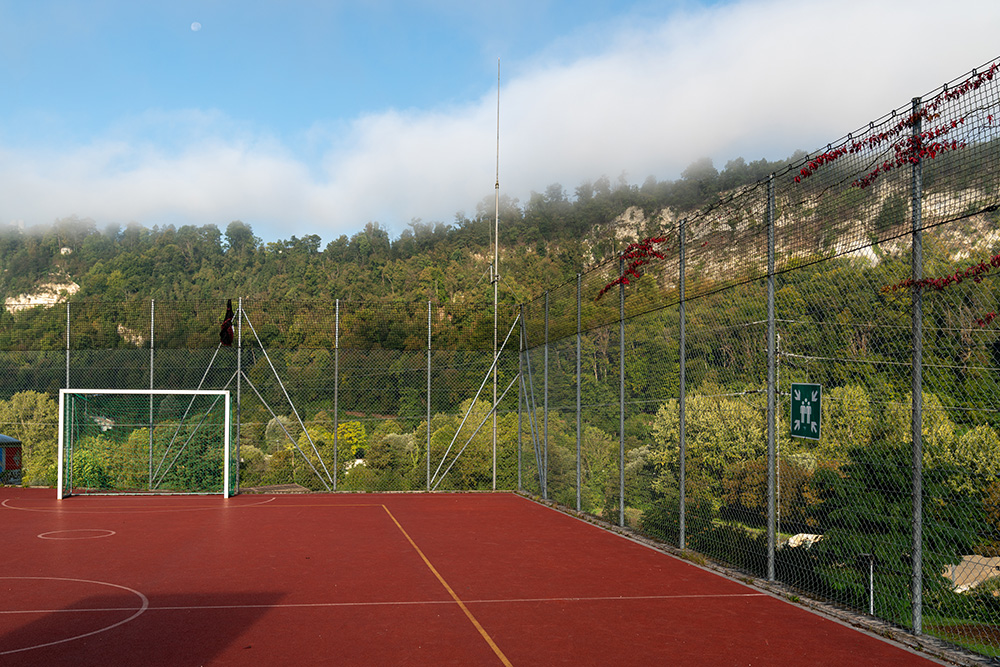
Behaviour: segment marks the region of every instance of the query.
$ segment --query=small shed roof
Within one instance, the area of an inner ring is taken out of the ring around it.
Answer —
[[[0,434],[0,446],[7,446],[20,445],[21,441],[15,438],[8,436]]]

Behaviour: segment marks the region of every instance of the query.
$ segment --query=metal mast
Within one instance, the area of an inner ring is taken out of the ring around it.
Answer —
[[[491,280],[493,284],[494,328],[493,390],[492,439],[493,456],[492,487],[496,491],[497,428],[498,352],[498,308],[499,262],[498,238],[499,220],[499,124],[500,100],[500,62],[498,58],[497,91],[497,119],[496,152],[495,210],[494,231],[494,254]]]

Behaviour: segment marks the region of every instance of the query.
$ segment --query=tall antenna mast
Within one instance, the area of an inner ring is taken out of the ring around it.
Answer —
[[[492,489],[496,491],[497,414],[498,362],[498,308],[499,264],[499,187],[499,165],[500,101],[500,61],[498,57],[497,78],[497,125],[496,148],[495,214],[494,229],[494,253],[492,274],[494,305],[494,331],[493,390],[493,406],[492,419],[493,435],[492,439],[493,453]]]

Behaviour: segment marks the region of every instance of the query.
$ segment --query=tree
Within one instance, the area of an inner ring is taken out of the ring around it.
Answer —
[[[269,420],[265,429],[265,440],[267,447],[267,451],[272,452],[280,451],[284,447],[292,444],[289,438],[298,438],[301,430],[297,422],[290,417],[279,415]]]
[[[845,460],[851,447],[869,444],[871,440],[875,423],[868,393],[859,384],[840,387],[835,387],[824,393],[822,400],[823,418],[821,439],[814,450],[818,457],[827,460]]]
[[[584,511],[597,512],[604,504],[605,489],[617,470],[618,444],[606,433],[594,426],[584,426],[581,436],[581,450],[583,485],[581,499]]]
[[[370,467],[377,470],[386,470],[395,468],[401,464],[405,456],[406,448],[405,436],[401,439],[401,426],[394,420],[384,420],[372,432],[366,454],[366,464]]]
[[[861,446],[850,450],[850,462],[841,468],[840,475],[828,477],[832,493],[824,508],[827,515],[820,529],[824,536],[814,547],[817,570],[826,589],[821,591],[864,608],[869,571],[867,553],[874,558],[875,575],[876,615],[904,625],[910,624],[909,589],[912,553],[912,483],[910,447],[903,442],[885,446]],[[923,514],[923,587],[925,600],[942,600],[950,589],[950,583],[942,576],[946,565],[957,563],[974,548],[985,525],[981,511],[968,506],[961,517],[954,516],[953,509],[962,499],[945,484],[953,472],[943,465],[927,465],[922,472],[925,499]]]
[[[249,487],[256,486],[262,483],[266,468],[266,463],[265,456],[262,450],[256,447],[249,445],[243,445],[240,449],[240,460],[239,464],[240,474],[240,483],[241,487]]]
[[[818,511],[828,494],[822,481],[817,481],[816,469],[837,474],[837,462],[817,462],[810,453],[780,457],[776,476],[779,487],[778,492],[777,518],[781,532],[813,532],[819,524]],[[766,526],[768,514],[768,470],[766,458],[735,462],[727,468],[723,482],[724,494],[723,516],[754,526]],[[821,474],[819,480],[825,480],[825,476]]]
[[[349,454],[351,458],[357,459],[361,459],[365,457],[368,440],[368,436],[366,430],[361,422],[357,421],[348,421],[339,423],[337,428],[338,444],[338,449],[342,452]],[[341,456],[338,460],[345,460],[348,456]]]
[[[940,398],[935,394],[923,391],[922,400],[922,445],[924,466],[944,465],[953,465],[953,454],[956,437],[956,428]],[[908,393],[904,400],[891,403],[885,408],[885,432],[890,442],[905,443],[912,443],[912,394]]]
[[[1000,478],[1000,438],[992,427],[985,425],[979,425],[960,436],[950,458],[960,473],[954,489],[959,492],[982,494],[987,486]]]
[[[326,472],[333,472],[325,469],[324,461],[332,461],[332,452],[334,440],[332,431],[327,426],[329,422],[321,422],[317,420],[308,425],[305,432],[302,432],[297,441],[297,449],[293,451],[293,474],[295,482],[313,490],[325,489],[329,484],[322,481],[327,479]]]
[[[723,473],[729,464],[761,457],[766,453],[765,422],[762,406],[753,404],[750,397],[736,398],[719,396],[722,392],[716,387],[707,384],[687,400],[686,443],[689,462],[694,462],[712,482],[713,487],[718,491],[716,498],[721,497]],[[678,402],[672,399],[662,405],[653,420],[652,432],[657,445],[657,463],[661,471],[676,471],[678,466],[679,445]]]
[[[718,182],[719,174],[710,158],[705,157],[692,162],[682,173],[682,192],[680,205],[685,206],[698,206],[708,202],[708,200],[718,192]]]
[[[238,256],[242,256],[255,251],[262,241],[254,235],[250,226],[240,221],[233,221],[227,227],[225,235],[227,252]]]
[[[22,444],[22,482],[25,486],[34,485],[56,486],[56,461],[58,438],[58,406],[48,395],[34,391],[24,391],[15,394],[7,401],[0,400],[0,432],[20,440]]]

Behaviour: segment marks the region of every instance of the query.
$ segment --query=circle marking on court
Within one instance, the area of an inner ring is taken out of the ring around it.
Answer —
[[[80,540],[99,539],[113,536],[117,534],[116,531],[104,529],[88,528],[82,529],[75,529],[51,531],[43,533],[37,535],[37,538],[51,540]]]
[[[149,600],[145,595],[134,589],[124,586],[107,582],[82,579],[38,576],[32,577],[0,576],[0,580],[33,581],[47,581],[81,583],[116,588],[133,594],[139,598],[142,603],[137,610],[129,617],[93,631],[53,641],[4,651],[0,651],[0,656],[41,648],[52,646],[84,638],[99,634],[123,625],[137,618],[149,608]],[[0,613],[34,613],[30,610],[4,610]],[[46,612],[33,612],[37,613],[48,613]]]

